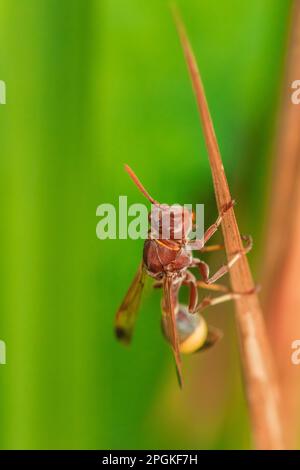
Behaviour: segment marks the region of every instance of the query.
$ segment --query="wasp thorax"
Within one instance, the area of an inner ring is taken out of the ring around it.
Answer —
[[[207,339],[208,333],[208,329],[207,324],[205,320],[201,315],[196,313],[194,314],[189,313],[187,306],[180,304],[175,314],[176,320],[176,325],[179,343],[179,349],[181,353],[186,354],[190,354],[196,352],[201,349],[204,345]],[[164,334],[167,340],[169,340],[167,332],[165,314],[162,317],[162,326]]]
[[[149,215],[149,222],[151,226],[151,234],[152,238],[168,240],[172,239],[185,240],[192,229],[193,219],[192,213],[185,207],[178,205],[171,205],[161,204],[159,205],[152,205],[151,211]]]

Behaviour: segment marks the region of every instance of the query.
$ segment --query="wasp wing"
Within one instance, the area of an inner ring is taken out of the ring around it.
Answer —
[[[141,263],[135,276],[127,292],[123,301],[116,314],[115,321],[115,333],[118,339],[124,343],[129,344],[131,340],[140,304],[142,292],[145,284],[146,273],[143,267],[143,263]]]
[[[178,336],[177,331],[176,325],[175,310],[175,299],[173,294],[172,285],[172,278],[165,276],[163,283],[163,299],[162,304],[163,324],[164,322],[167,337],[171,345],[175,361],[178,379],[180,387],[183,385],[182,375],[181,358],[179,350]]]

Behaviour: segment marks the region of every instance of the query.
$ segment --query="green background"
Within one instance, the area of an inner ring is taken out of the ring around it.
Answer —
[[[115,341],[112,330],[114,315],[141,258],[142,242],[129,240],[100,241],[96,237],[96,207],[103,202],[117,204],[119,195],[128,195],[129,203],[144,201],[123,170],[123,162],[131,165],[154,197],[164,202],[192,203],[205,202],[205,224],[215,221],[216,211],[209,167],[194,100],[181,49],[167,2],[163,0],[0,0],[0,78],[7,84],[7,104],[0,107],[0,277],[0,338],[7,343],[7,364],[0,366],[0,448],[249,448],[249,426],[241,379],[232,305],[209,310],[205,317],[225,331],[225,337],[214,350],[184,359],[185,387],[181,393],[178,389],[170,352],[160,333],[159,292],[146,293],[132,347],[126,351]],[[251,232],[256,242],[250,260],[255,276],[259,278],[266,208],[267,176],[272,163],[271,145],[283,67],[290,5],[288,0],[217,1],[178,0],[200,65],[232,193],[238,202],[237,213],[242,232]],[[221,253],[210,258],[213,266],[221,264],[225,256]]]

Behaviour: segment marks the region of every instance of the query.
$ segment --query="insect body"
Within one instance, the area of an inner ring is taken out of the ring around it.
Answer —
[[[199,258],[193,258],[193,249],[202,252],[223,249],[220,245],[205,247],[206,243],[217,230],[226,212],[234,206],[230,200],[213,225],[208,228],[201,239],[192,240],[188,238],[193,226],[193,214],[183,206],[169,206],[165,204],[160,204],[150,196],[132,170],[126,164],[125,168],[136,185],[144,195],[153,205],[149,218],[151,229],[144,244],[143,258],[136,275],[116,315],[115,326],[116,335],[122,342],[129,343],[131,339],[145,281],[145,276],[148,275],[155,279],[154,287],[162,288],[163,292],[161,305],[162,309],[162,326],[164,334],[172,348],[176,364],[180,385],[182,381],[180,353],[191,353],[211,346],[222,336],[220,331],[207,325],[200,312],[208,306],[239,297],[241,293],[232,293],[225,286],[213,284],[225,274],[239,258],[250,250],[252,245],[251,239],[247,237],[247,243],[243,251],[236,253],[229,262],[221,267],[213,276],[209,277],[209,266]],[[224,292],[222,296],[211,298],[205,297],[202,301],[198,301],[198,287]],[[189,286],[189,306],[184,306],[179,303],[179,292],[182,285]],[[203,279],[199,281],[189,268],[196,268]]]

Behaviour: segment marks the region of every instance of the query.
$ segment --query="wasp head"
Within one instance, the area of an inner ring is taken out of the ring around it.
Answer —
[[[151,234],[152,238],[168,240],[186,240],[192,229],[193,221],[193,215],[188,209],[183,206],[175,204],[170,206],[166,204],[161,204],[157,205],[152,205],[151,211],[149,215],[149,221],[151,228]]]
[[[151,238],[170,240],[186,240],[189,234],[192,230],[193,222],[193,214],[190,210],[183,206],[175,204],[173,205],[161,204],[152,197],[146,190],[143,185],[133,171],[128,165],[125,165],[125,169],[133,181],[145,197],[153,204],[149,216],[149,222],[151,226]]]

